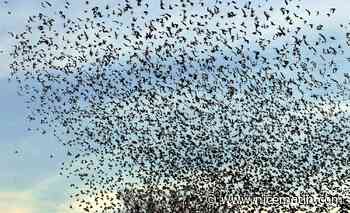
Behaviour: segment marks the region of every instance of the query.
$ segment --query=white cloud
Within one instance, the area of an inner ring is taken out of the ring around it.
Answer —
[[[0,212],[13,213],[34,213],[34,207],[35,203],[30,193],[22,192],[0,192]]]
[[[50,195],[52,194],[52,188],[58,187],[61,193],[65,192],[60,184],[62,177],[58,176],[52,176],[40,181],[35,184],[31,188],[19,191],[14,190],[12,191],[6,191],[0,192],[0,212],[9,213],[35,213],[39,212],[44,213],[81,213],[74,211],[70,211],[69,206],[65,207],[64,205],[61,205],[62,201],[52,199]],[[66,205],[66,200],[62,202]]]

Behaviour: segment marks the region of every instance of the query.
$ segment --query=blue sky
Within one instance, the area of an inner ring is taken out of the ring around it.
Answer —
[[[41,135],[35,132],[27,132],[28,123],[24,122],[26,113],[23,98],[16,95],[16,85],[8,83],[7,79],[9,59],[8,54],[11,47],[11,43],[8,32],[13,31],[20,30],[25,22],[27,16],[36,13],[36,8],[40,8],[40,1],[36,0],[9,0],[9,4],[5,5],[3,0],[0,0],[0,113],[0,212],[15,213],[66,213],[73,212],[66,208],[69,202],[68,195],[68,185],[64,177],[58,176],[60,165],[64,160],[65,150],[52,135]],[[348,0],[305,0],[304,6],[312,9],[336,7],[337,11],[336,21],[348,23],[350,7]],[[8,9],[14,12],[11,15],[7,14]],[[54,157],[50,158],[51,153]]]
[[[17,96],[15,85],[8,83],[6,78],[0,78],[0,100],[2,100],[0,106],[0,133],[1,131],[0,145],[0,212],[21,212],[16,210],[16,208],[28,209],[22,212],[62,212],[54,210],[67,200],[68,196],[68,192],[64,189],[68,187],[64,178],[58,175],[60,164],[64,158],[64,150],[52,135],[40,135],[34,132],[27,131],[28,123],[24,121],[25,113],[24,103],[21,97]],[[54,157],[50,158],[51,153]]]
[[[16,94],[16,85],[7,81],[9,58],[7,54],[9,52],[11,45],[8,32],[19,30],[25,22],[27,16],[36,13],[35,8],[39,7],[41,1],[29,0],[10,0],[8,5],[5,5],[2,0],[0,2],[0,105],[0,212],[13,213],[52,213],[77,212],[68,210],[68,184],[64,178],[58,175],[59,168],[64,159],[65,152],[64,148],[55,139],[52,135],[41,135],[35,132],[31,132],[27,131],[28,125],[25,120],[26,113],[23,99]],[[9,10],[13,11],[11,15],[6,12]],[[50,158],[51,153],[54,157]]]

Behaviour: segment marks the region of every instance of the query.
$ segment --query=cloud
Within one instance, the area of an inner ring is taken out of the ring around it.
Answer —
[[[30,188],[18,191],[15,190],[11,191],[6,191],[0,192],[0,212],[13,213],[38,213],[36,212],[45,213],[81,213],[69,209],[68,200],[56,198],[56,194],[59,193],[60,195],[64,194],[65,190],[61,183],[62,178],[58,175],[54,175],[40,181],[34,184]]]
[[[32,213],[33,211],[29,209],[23,208],[13,207],[13,208],[11,207],[9,208],[0,208],[1,213],[2,212],[13,213]]]
[[[30,213],[35,212],[34,209],[35,209],[33,205],[36,202],[33,202],[33,198],[29,193],[21,192],[0,192],[0,212],[13,213]]]

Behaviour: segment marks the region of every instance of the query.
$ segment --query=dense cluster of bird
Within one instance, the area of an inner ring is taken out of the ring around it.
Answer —
[[[61,173],[72,180],[74,208],[80,208],[88,212],[240,212],[261,209],[292,211],[313,208],[318,212],[335,207],[350,208],[346,201],[350,187],[349,164],[349,118],[348,107],[350,75],[346,69],[348,49],[350,44],[349,24],[336,24],[336,8],[320,11],[304,8],[301,2],[289,0],[274,2],[267,1],[199,0],[173,0],[65,1],[54,2],[43,1],[38,14],[30,16],[23,31],[10,33],[14,40],[10,78],[19,83],[19,93],[27,97],[29,112],[28,119],[39,124],[36,129],[43,132],[52,131],[67,149],[67,161],[62,164]],[[232,195],[239,196],[339,196],[344,202],[332,205],[328,203],[286,204],[233,204],[220,199]],[[208,202],[208,192],[217,198],[215,202]]]

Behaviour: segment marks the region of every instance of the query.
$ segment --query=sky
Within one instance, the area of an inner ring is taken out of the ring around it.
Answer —
[[[28,131],[29,124],[25,121],[26,111],[23,98],[17,95],[16,90],[16,85],[7,81],[9,70],[8,68],[9,58],[8,53],[11,47],[11,43],[8,32],[21,29],[28,15],[36,14],[36,8],[40,6],[40,1],[32,0],[9,0],[9,4],[5,5],[3,0],[0,0],[0,105],[0,212],[9,213],[75,213],[79,211],[69,210],[69,202],[68,183],[64,177],[58,175],[59,169],[61,164],[64,160],[65,150],[53,136],[49,134],[45,135]],[[10,10],[12,11],[11,16],[6,12]],[[51,154],[54,158],[49,158]]]
[[[64,178],[58,175],[58,169],[63,159],[64,153],[62,147],[55,141],[54,137],[49,135],[45,136],[35,133],[27,131],[28,123],[25,122],[25,113],[23,100],[16,93],[15,85],[8,84],[7,79],[3,78],[0,81],[0,99],[3,100],[0,106],[0,133],[1,131],[0,145],[0,212],[21,212],[15,208],[28,208],[28,210],[22,212],[36,212],[29,209],[32,208],[40,208],[44,205],[50,205],[55,206],[65,200],[65,196],[62,192]],[[52,153],[55,158],[49,158]]]
[[[25,120],[26,113],[25,109],[24,100],[16,92],[16,84],[8,82],[7,78],[9,73],[8,65],[10,61],[8,54],[11,48],[11,41],[8,32],[13,31],[20,30],[25,22],[27,16],[35,14],[40,6],[40,0],[8,0],[9,3],[5,5],[4,0],[0,0],[0,113],[0,212],[13,213],[73,213],[77,211],[68,210],[69,198],[68,183],[64,177],[58,175],[60,166],[64,159],[66,153],[63,146],[50,134],[42,135],[36,132],[30,132],[26,129],[30,126]],[[342,22],[349,23],[348,13],[350,6],[348,0],[305,0],[302,4],[311,9],[337,7],[337,13],[336,20]],[[11,10],[12,14],[6,13]],[[53,158],[49,157],[53,154]]]

